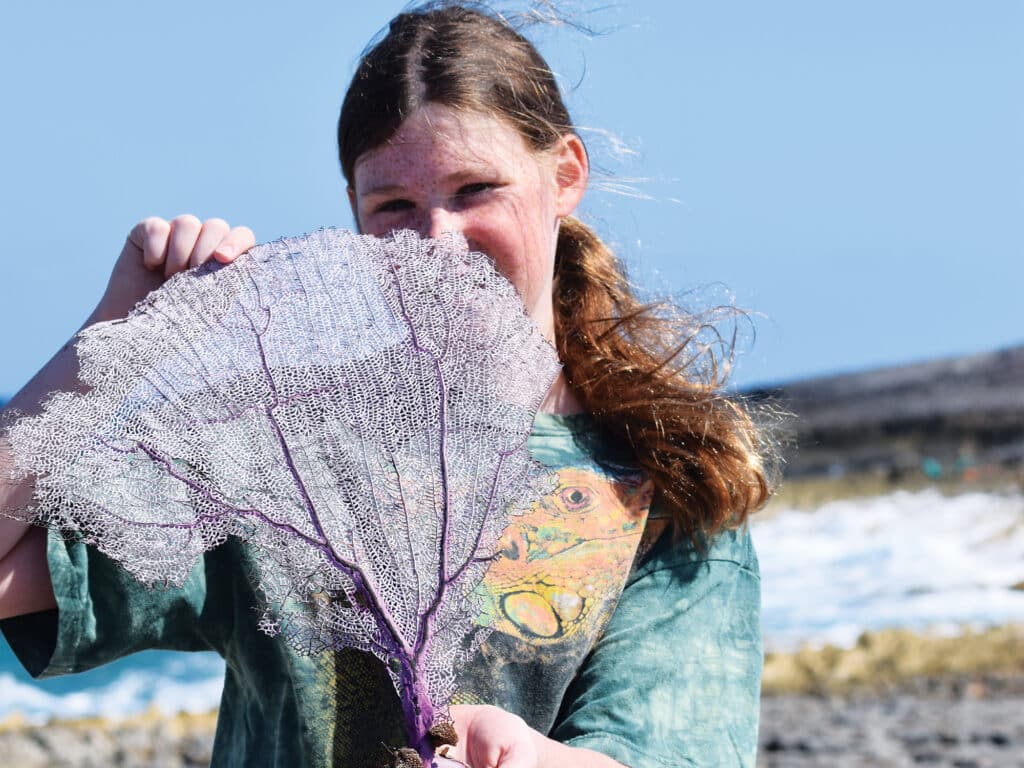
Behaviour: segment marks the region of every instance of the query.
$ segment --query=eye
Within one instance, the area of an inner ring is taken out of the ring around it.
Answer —
[[[373,208],[373,213],[385,213],[402,211],[411,209],[415,206],[412,201],[405,199],[393,199],[382,202]]]
[[[570,487],[561,490],[561,498],[565,507],[569,511],[578,511],[588,506],[591,500],[589,488],[581,487]]]
[[[476,182],[461,186],[458,190],[456,196],[460,198],[468,197],[492,190],[498,187],[498,184],[491,182]]]

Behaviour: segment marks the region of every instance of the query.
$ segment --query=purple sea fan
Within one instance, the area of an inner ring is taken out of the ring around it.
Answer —
[[[201,554],[234,535],[251,543],[257,550],[258,576],[268,604],[261,627],[283,635],[302,652],[352,647],[372,652],[385,662],[401,698],[410,746],[429,761],[428,729],[441,720],[454,689],[454,671],[475,650],[473,589],[481,580],[509,516],[540,492],[544,474],[524,449],[534,415],[559,368],[554,351],[527,317],[515,290],[484,257],[455,240],[429,241],[405,231],[385,240],[329,229],[256,247],[229,267],[212,265],[177,276],[137,306],[127,319],[89,327],[76,341],[86,393],[55,394],[41,415],[14,422],[8,433],[20,477],[35,476],[35,496],[29,513],[35,521],[78,533],[144,582],[181,584]]]

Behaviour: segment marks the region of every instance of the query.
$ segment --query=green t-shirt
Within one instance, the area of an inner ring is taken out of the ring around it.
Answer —
[[[702,553],[665,535],[652,542],[659,521],[649,520],[650,486],[635,475],[614,468],[588,418],[541,415],[528,442],[532,455],[557,474],[555,490],[513,521],[499,545],[502,554],[477,592],[484,609],[477,621],[495,628],[471,663],[458,672],[457,702],[497,704],[522,716],[531,726],[563,742],[601,752],[630,767],[754,765],[762,658],[759,619],[760,596],[757,562],[747,530],[722,533]],[[181,588],[146,589],[99,552],[51,534],[48,555],[58,610],[1,623],[10,645],[31,674],[44,677],[85,670],[143,649],[214,650],[226,659],[226,674],[213,755],[214,766],[362,766],[380,743],[402,744],[401,709],[385,669],[373,656],[350,650],[299,656],[283,639],[258,632],[260,597],[252,578],[254,551],[234,540],[205,555]]]

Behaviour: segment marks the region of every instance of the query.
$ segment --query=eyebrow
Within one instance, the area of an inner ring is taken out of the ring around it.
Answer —
[[[389,195],[398,193],[404,191],[404,187],[396,184],[386,184],[373,187],[362,192],[362,195]]]
[[[500,175],[496,169],[482,166],[456,172],[443,177],[442,181],[449,183],[456,183],[478,178],[480,175],[496,177]],[[406,188],[400,184],[387,183],[371,187],[361,192],[356,192],[360,196],[384,196],[404,193]]]

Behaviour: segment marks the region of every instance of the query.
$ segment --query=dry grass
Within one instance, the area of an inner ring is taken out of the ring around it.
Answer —
[[[80,731],[107,730],[114,728],[142,729],[159,726],[166,729],[171,734],[178,737],[195,732],[212,732],[216,726],[217,710],[203,713],[187,713],[183,712],[172,715],[168,715],[154,707],[138,714],[121,718],[84,717],[71,719],[51,718],[47,723],[47,727],[58,726]],[[33,727],[20,713],[13,713],[0,722],[0,734],[12,731],[20,731]]]
[[[785,509],[811,511],[829,502],[840,500],[867,498],[893,493],[900,490],[912,492],[934,489],[948,496],[974,492],[986,492],[1004,494],[1021,494],[1024,490],[1024,468],[1000,471],[991,471],[969,479],[957,478],[932,480],[922,474],[900,478],[897,482],[879,474],[848,475],[841,478],[816,477],[792,480],[787,478],[763,511],[758,513],[758,517],[769,517]]]
[[[1024,624],[1003,626],[975,632],[969,630],[954,637],[900,630],[888,630],[863,634],[853,648],[841,649],[830,646],[818,649],[805,648],[793,653],[770,653],[766,655],[763,688],[766,693],[794,693],[841,694],[860,689],[876,691],[891,689],[916,678],[978,675],[987,673],[1024,675]]]

